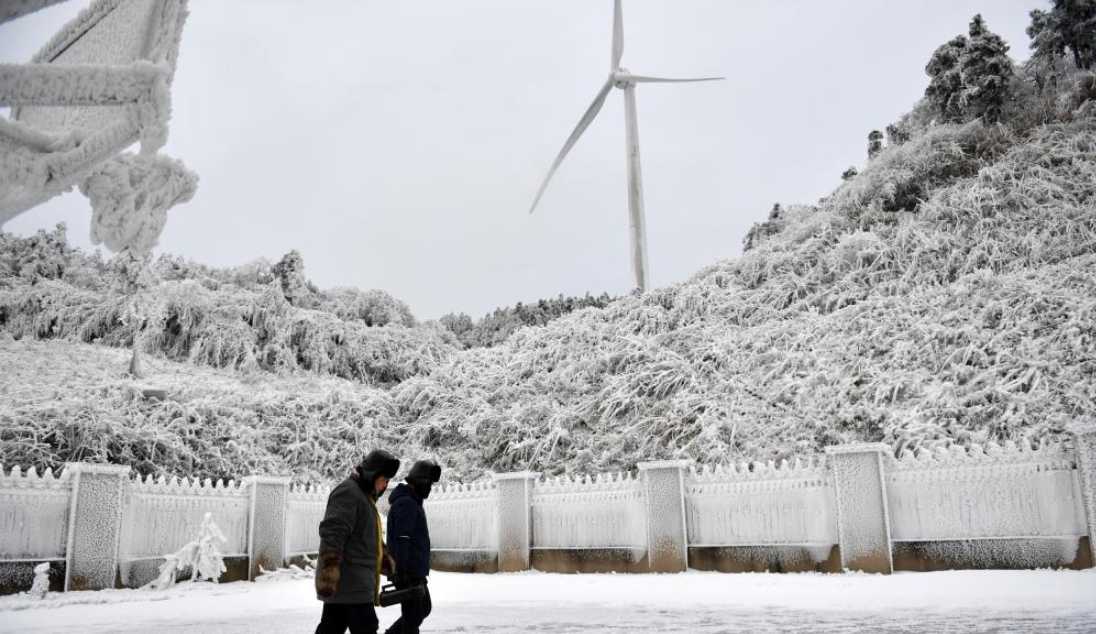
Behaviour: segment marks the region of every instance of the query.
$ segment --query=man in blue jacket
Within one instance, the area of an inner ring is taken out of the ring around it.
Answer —
[[[426,582],[430,566],[430,538],[423,502],[429,495],[433,484],[439,481],[441,473],[440,465],[428,460],[415,462],[405,479],[405,484],[398,485],[389,497],[390,505],[387,528],[388,551],[395,560],[395,574],[393,581],[398,589],[419,586],[424,587],[421,598],[406,601],[401,604],[401,616],[387,629],[386,634],[418,634],[419,627],[431,611],[432,605]]]

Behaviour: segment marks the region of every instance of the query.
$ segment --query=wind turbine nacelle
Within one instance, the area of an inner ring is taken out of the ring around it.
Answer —
[[[631,74],[626,68],[620,68],[612,72],[611,76],[614,86],[619,89],[624,89],[635,84]]]

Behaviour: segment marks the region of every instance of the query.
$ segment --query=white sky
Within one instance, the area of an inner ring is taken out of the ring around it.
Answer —
[[[409,303],[417,317],[428,319],[459,310],[477,317],[498,306],[563,294],[624,293],[630,289],[622,95],[616,90],[554,178],[535,215],[526,214],[540,179],[608,72],[612,6],[610,0],[421,0],[416,2],[247,0],[191,0],[175,84],[170,140],[164,151],[198,172],[201,180],[195,200],[172,210],[159,249],[220,267],[301,250],[308,274],[318,285],[385,289]],[[964,31],[977,11],[1011,44],[1014,58],[1028,58],[1027,11],[1048,4],[1040,0],[943,0],[908,2],[873,0],[624,0],[625,66],[635,73],[670,76],[725,75],[725,83],[639,86],[637,93],[651,271],[655,287],[679,281],[718,259],[741,254],[741,240],[752,223],[764,219],[773,202],[811,202],[834,189],[844,168],[864,162],[867,134],[906,113],[927,85],[923,68],[935,46]],[[24,62],[88,1],[73,0],[0,26],[0,62]],[[74,192],[51,201],[9,222],[3,229],[23,235],[67,221],[72,243],[89,247],[90,206]]]

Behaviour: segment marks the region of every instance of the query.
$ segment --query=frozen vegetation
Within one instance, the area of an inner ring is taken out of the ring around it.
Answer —
[[[488,470],[538,469],[549,473],[618,470],[642,460],[683,456],[707,463],[786,457],[848,440],[884,441],[903,451],[1007,439],[1037,443],[1059,434],[1068,421],[1096,414],[1096,82],[1090,60],[1039,51],[1030,63],[1002,72],[1002,46],[978,19],[966,35],[938,50],[928,68],[933,88],[910,113],[871,138],[867,164],[847,171],[836,190],[816,204],[778,207],[749,234],[744,255],[716,263],[679,284],[581,309],[516,331],[503,341],[467,336],[470,320],[418,323],[403,303],[380,291],[320,290],[306,280],[300,256],[219,270],[165,256],[152,267],[159,277],[145,321],[126,320],[114,263],[67,247],[62,231],[29,238],[0,237],[0,361],[8,370],[0,380],[0,457],[5,463],[57,467],[63,460],[90,459],[132,464],[139,472],[234,478],[255,471],[287,471],[302,479],[338,476],[363,448],[380,445],[441,458],[450,477],[473,478]],[[151,357],[147,385],[167,388],[167,399],[142,397],[141,385],[121,375],[123,351],[136,337]]]
[[[178,575],[189,572],[191,582],[204,579],[210,581],[217,582],[226,570],[221,548],[227,540],[212,518],[212,514],[207,512],[203,517],[198,536],[184,545],[175,553],[165,554],[165,561],[160,565],[158,577],[147,584],[147,588],[155,590],[167,589],[175,584]]]

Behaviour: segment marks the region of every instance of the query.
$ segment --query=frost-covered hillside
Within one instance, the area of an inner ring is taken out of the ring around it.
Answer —
[[[3,461],[46,465],[87,455],[133,464],[140,470],[215,476],[282,470],[307,478],[338,473],[366,446],[387,445],[407,455],[434,454],[458,476],[473,477],[487,470],[589,471],[627,468],[642,460],[682,456],[710,462],[781,457],[851,440],[883,441],[911,449],[1003,439],[1036,441],[1060,433],[1067,422],[1096,413],[1096,75],[1065,58],[1041,56],[990,83],[967,76],[980,66],[960,52],[964,72],[952,79],[962,91],[948,96],[939,85],[909,114],[888,128],[889,144],[874,132],[866,166],[849,172],[834,193],[816,204],[778,208],[751,232],[745,255],[716,263],[682,283],[565,315],[542,326],[523,328],[495,347],[463,350],[451,331],[439,324],[418,324],[391,299],[310,288],[291,257],[270,270],[174,274],[162,264],[153,320],[141,325],[125,323],[110,290],[84,278],[93,258],[59,274],[52,259],[26,254],[0,282],[0,363],[17,369],[0,390]],[[139,331],[143,347],[162,358],[146,383],[169,386],[166,402],[138,398],[122,374],[124,352],[101,345],[127,345]],[[379,304],[394,306],[385,319],[364,318]],[[985,24],[971,24],[971,41],[987,40]]]

